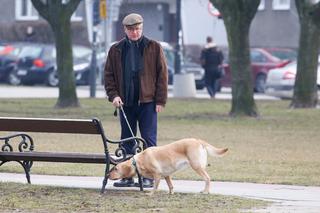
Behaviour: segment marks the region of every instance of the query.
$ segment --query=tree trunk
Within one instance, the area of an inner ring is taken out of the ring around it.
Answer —
[[[72,15],[78,6],[81,0],[72,0],[68,1],[58,0],[48,0],[44,1],[40,0],[31,0],[34,6],[42,17],[48,22],[51,27],[54,34],[56,46],[56,54],[57,58],[56,62],[59,80],[59,96],[55,107],[60,108],[72,107],[76,107],[80,106],[77,96],[76,91],[75,80],[73,68],[72,42],[71,39],[71,24],[70,20]]]
[[[240,115],[257,116],[257,111],[253,96],[253,87],[250,57],[249,42],[249,26],[241,26],[234,22],[230,21],[230,23],[226,24],[226,28],[228,35],[230,66],[232,77],[232,106],[231,110],[230,115]]]
[[[226,29],[229,47],[229,60],[232,77],[232,107],[230,113],[231,116],[243,116],[241,115],[256,117],[258,114],[257,108],[253,96],[253,82],[251,68],[249,44],[249,31],[251,22],[257,10],[260,0],[258,0],[247,2],[243,0],[211,0],[214,6],[219,10],[222,15]]]
[[[57,53],[57,65],[59,80],[59,97],[55,106],[59,108],[70,107],[77,107],[80,105],[76,93],[75,78],[73,70],[72,50],[71,31],[71,25],[70,20],[64,20],[63,24],[59,22],[57,26],[52,26],[53,31],[55,36],[56,49]],[[63,18],[59,19],[63,21]]]
[[[292,101],[290,105],[293,108],[313,108],[317,106],[318,99],[317,88],[317,79],[318,57],[320,41],[320,31],[319,26],[320,20],[314,19],[313,14],[317,14],[314,10],[315,6],[313,6],[307,1],[302,1],[298,0],[299,2],[296,1],[296,4],[300,20],[300,30],[299,47],[298,54],[297,71],[294,88],[294,92]]]

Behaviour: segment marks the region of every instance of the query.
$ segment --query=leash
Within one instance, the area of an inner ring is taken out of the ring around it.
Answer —
[[[128,121],[127,117],[125,113],[122,105],[119,106],[121,107],[116,107],[115,111],[114,112],[114,116],[117,117],[118,113],[117,114],[117,109],[119,108],[124,118],[129,129],[132,136],[132,137],[136,137],[133,133],[132,129]],[[136,143],[137,143],[137,142],[135,139]]]
[[[137,164],[135,158],[134,160],[134,155],[132,158],[132,165],[133,165],[138,176],[138,180],[140,189],[140,191],[143,191],[143,185],[141,176],[138,170]]]
[[[136,161],[135,160],[133,155],[132,160],[132,165],[133,165],[138,176],[138,180],[140,188],[140,191],[143,191],[143,187],[142,180],[141,176],[138,170]],[[119,108],[124,118],[129,129],[132,136],[132,137],[136,137],[133,133],[132,129],[128,121],[127,117],[125,113],[122,105],[121,104]],[[114,114],[114,116],[117,116],[117,109],[116,107]],[[136,143],[137,145],[138,143],[136,139],[134,139]]]

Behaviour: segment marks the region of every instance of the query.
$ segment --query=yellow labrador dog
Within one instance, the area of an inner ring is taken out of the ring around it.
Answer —
[[[136,155],[131,159],[121,163],[112,168],[109,174],[109,179],[114,180],[133,177],[136,173],[136,168],[143,177],[154,179],[154,187],[150,194],[153,194],[158,188],[161,177],[164,177],[169,188],[169,193],[173,195],[173,187],[170,175],[179,170],[185,168],[189,165],[205,180],[205,187],[202,193],[209,193],[210,185],[210,177],[206,171],[207,159],[207,153],[211,156],[220,156],[227,152],[228,148],[219,149],[202,140],[190,138],[186,138],[163,146],[151,147]]]

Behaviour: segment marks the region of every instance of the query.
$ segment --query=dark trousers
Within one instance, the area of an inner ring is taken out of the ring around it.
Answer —
[[[146,140],[147,147],[156,146],[157,142],[157,114],[155,110],[155,102],[149,103],[143,103],[129,107],[124,106],[123,108],[125,113],[134,135],[137,136],[137,127],[139,126],[140,133],[142,138]],[[122,113],[120,113],[121,133],[121,139],[132,137],[132,135],[130,131]],[[134,141],[128,142],[122,144],[128,155],[129,154],[134,154],[134,150],[132,150],[134,146]]]
[[[217,79],[215,75],[216,69],[206,69],[205,72],[205,85],[207,89],[208,93],[210,96],[211,97],[215,97],[216,91],[216,83]]]

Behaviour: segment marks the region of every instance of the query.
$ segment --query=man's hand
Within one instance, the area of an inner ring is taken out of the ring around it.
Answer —
[[[121,107],[119,106],[123,105],[123,103],[120,97],[118,96],[114,98],[112,103],[114,107]]]
[[[163,106],[161,105],[156,105],[156,112],[158,113],[162,111],[163,110]]]

